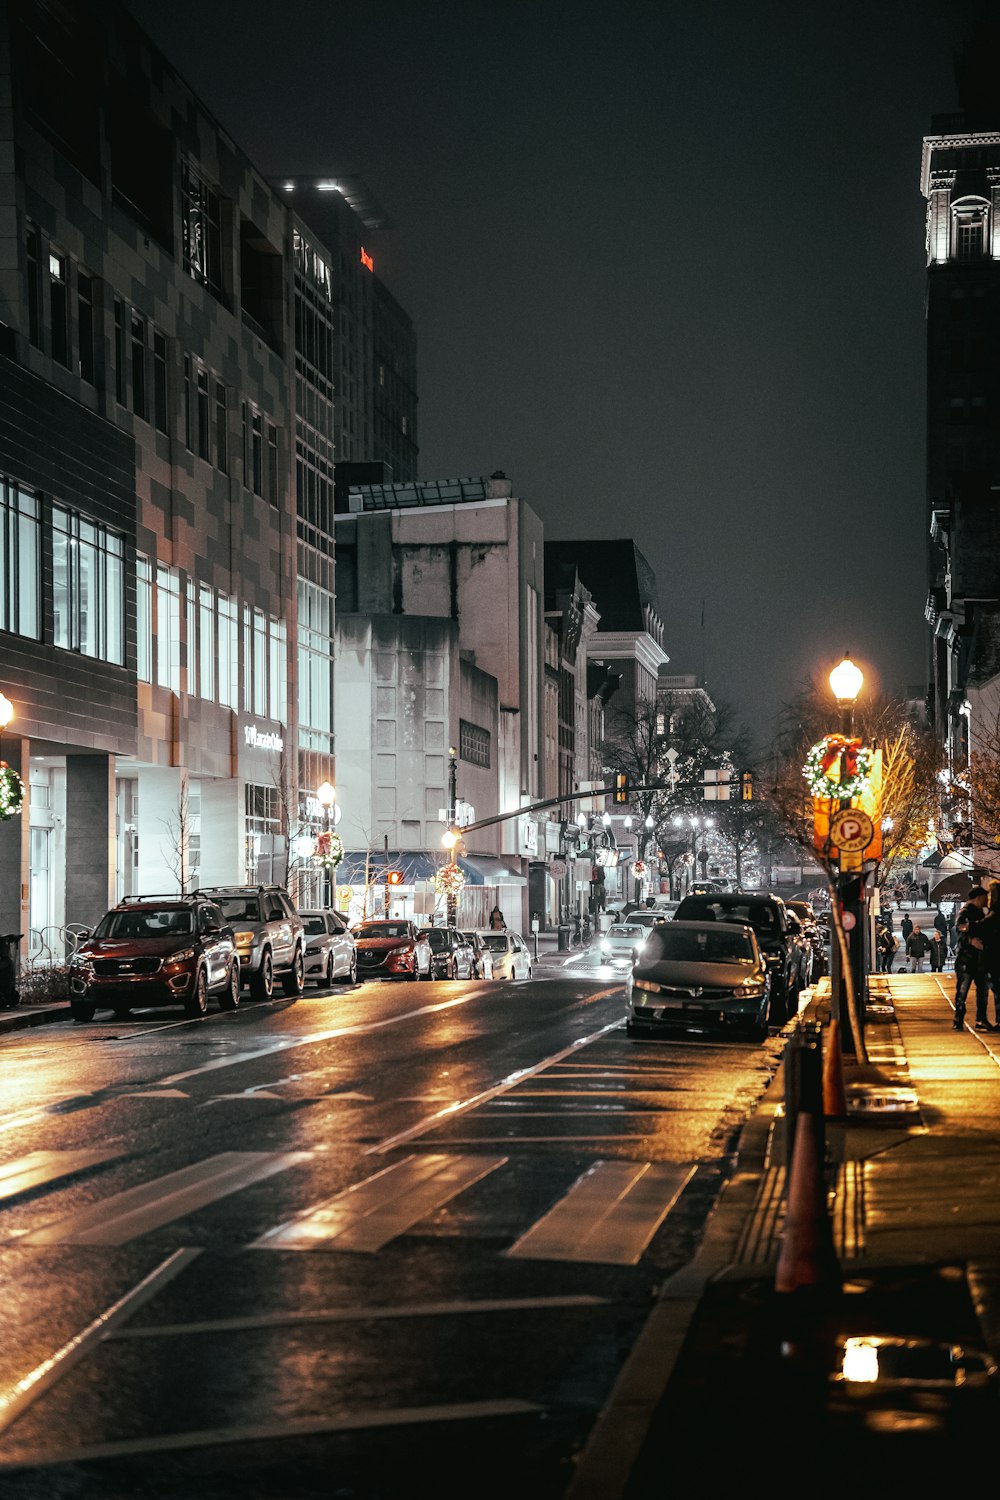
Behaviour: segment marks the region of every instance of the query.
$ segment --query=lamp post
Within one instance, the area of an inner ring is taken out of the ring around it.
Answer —
[[[317,790],[317,797],[325,811],[325,823],[327,835],[331,833],[331,815],[333,806],[336,800],[336,792],[334,786],[328,781],[324,781]],[[327,909],[332,908],[332,883],[333,873],[330,864],[324,864],[324,904]],[[330,841],[328,837],[327,842],[328,848]]]
[[[457,862],[457,848],[460,841],[460,835],[457,830],[457,748],[449,745],[449,779],[448,832],[444,837],[445,846],[451,849],[452,863]],[[446,893],[446,924],[453,927],[457,925],[457,894],[450,890]]]
[[[863,1029],[867,990],[864,934],[866,925],[864,920],[866,903],[863,877],[841,871],[837,881],[837,897],[845,912],[854,919],[846,935],[849,960],[853,977],[859,1030]],[[864,682],[864,675],[845,651],[843,659],[829,674],[829,682],[840,713],[840,732],[846,740],[852,737],[854,726],[854,706]],[[831,943],[831,1015],[840,1022],[843,1012],[843,983],[839,944]],[[841,1033],[844,1045],[848,1045],[850,1030],[842,1028]],[[841,807],[849,806],[849,801],[842,802]]]

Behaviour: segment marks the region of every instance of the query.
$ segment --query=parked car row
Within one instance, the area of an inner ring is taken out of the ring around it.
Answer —
[[[89,1022],[98,1008],[109,1008],[122,1020],[136,1007],[179,1003],[191,1018],[204,1015],[213,996],[223,1010],[236,1010],[244,988],[255,999],[270,1000],[278,983],[284,996],[301,996],[307,981],[328,988],[339,982],[352,985],[362,978],[530,979],[532,957],[519,933],[467,932],[448,926],[419,928],[411,920],[375,919],[350,926],[338,912],[322,909],[297,910],[281,886],[231,886],[205,888],[189,895],[156,895],[126,898],[104,916],[91,932],[85,932],[69,966],[70,1005],[74,1020]]]

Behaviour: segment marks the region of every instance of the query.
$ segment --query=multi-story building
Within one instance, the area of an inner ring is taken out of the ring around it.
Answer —
[[[475,806],[476,819],[514,811],[541,796],[544,747],[543,613],[544,573],[542,522],[503,475],[493,477],[351,487],[337,520],[339,790],[345,806],[341,832],[356,869],[370,848],[423,853],[431,866],[441,863],[442,812],[450,806],[448,747],[453,747],[457,795]],[[531,817],[517,817],[494,828],[474,833],[465,841],[470,868],[501,888],[500,903],[512,924],[524,922],[528,864],[538,854],[538,825]],[[455,622],[458,653],[436,646],[435,679],[417,682],[407,641],[418,632],[425,642],[431,622]],[[480,710],[456,662],[476,668]],[[408,751],[406,783],[400,780],[402,748]],[[367,701],[373,728],[358,723]],[[468,790],[473,778],[480,802],[473,802]],[[415,886],[399,899],[416,899]],[[399,646],[378,646],[391,637]]]
[[[947,753],[949,782],[946,814],[971,860],[970,821],[960,791],[972,746],[986,723],[995,724],[1000,652],[1000,375],[995,351],[1000,324],[1000,110],[991,73],[972,49],[958,68],[961,113],[934,118],[933,133],[922,142],[921,189],[927,201],[927,457],[930,545],[926,617],[930,627],[930,706],[935,726]]]
[[[29,787],[23,814],[0,827],[0,917],[31,936],[32,949],[59,951],[65,922],[91,923],[117,895],[252,878],[288,878],[290,838],[322,815],[310,789],[335,778],[333,707],[333,468],[340,457],[415,465],[415,355],[410,323],[375,277],[361,186],[342,183],[332,247],[316,231],[318,193],[268,184],[120,5],[17,0],[0,21],[0,190],[4,243],[0,267],[0,686],[15,706],[2,751]]]

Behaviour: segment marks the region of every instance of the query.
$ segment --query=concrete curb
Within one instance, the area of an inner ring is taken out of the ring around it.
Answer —
[[[58,1002],[47,1006],[22,1006],[10,1011],[0,1012],[0,1034],[71,1020],[71,1009],[68,1002]]]

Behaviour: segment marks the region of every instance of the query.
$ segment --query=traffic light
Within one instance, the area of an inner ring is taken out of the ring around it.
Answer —
[[[615,804],[626,804],[629,800],[629,781],[627,773],[619,772],[614,775],[614,781],[613,800]]]
[[[386,879],[388,885],[400,885],[403,880],[403,872],[397,869],[387,870]]]
[[[741,775],[741,796],[742,800],[749,801],[753,799],[753,773],[750,771],[743,771]]]

